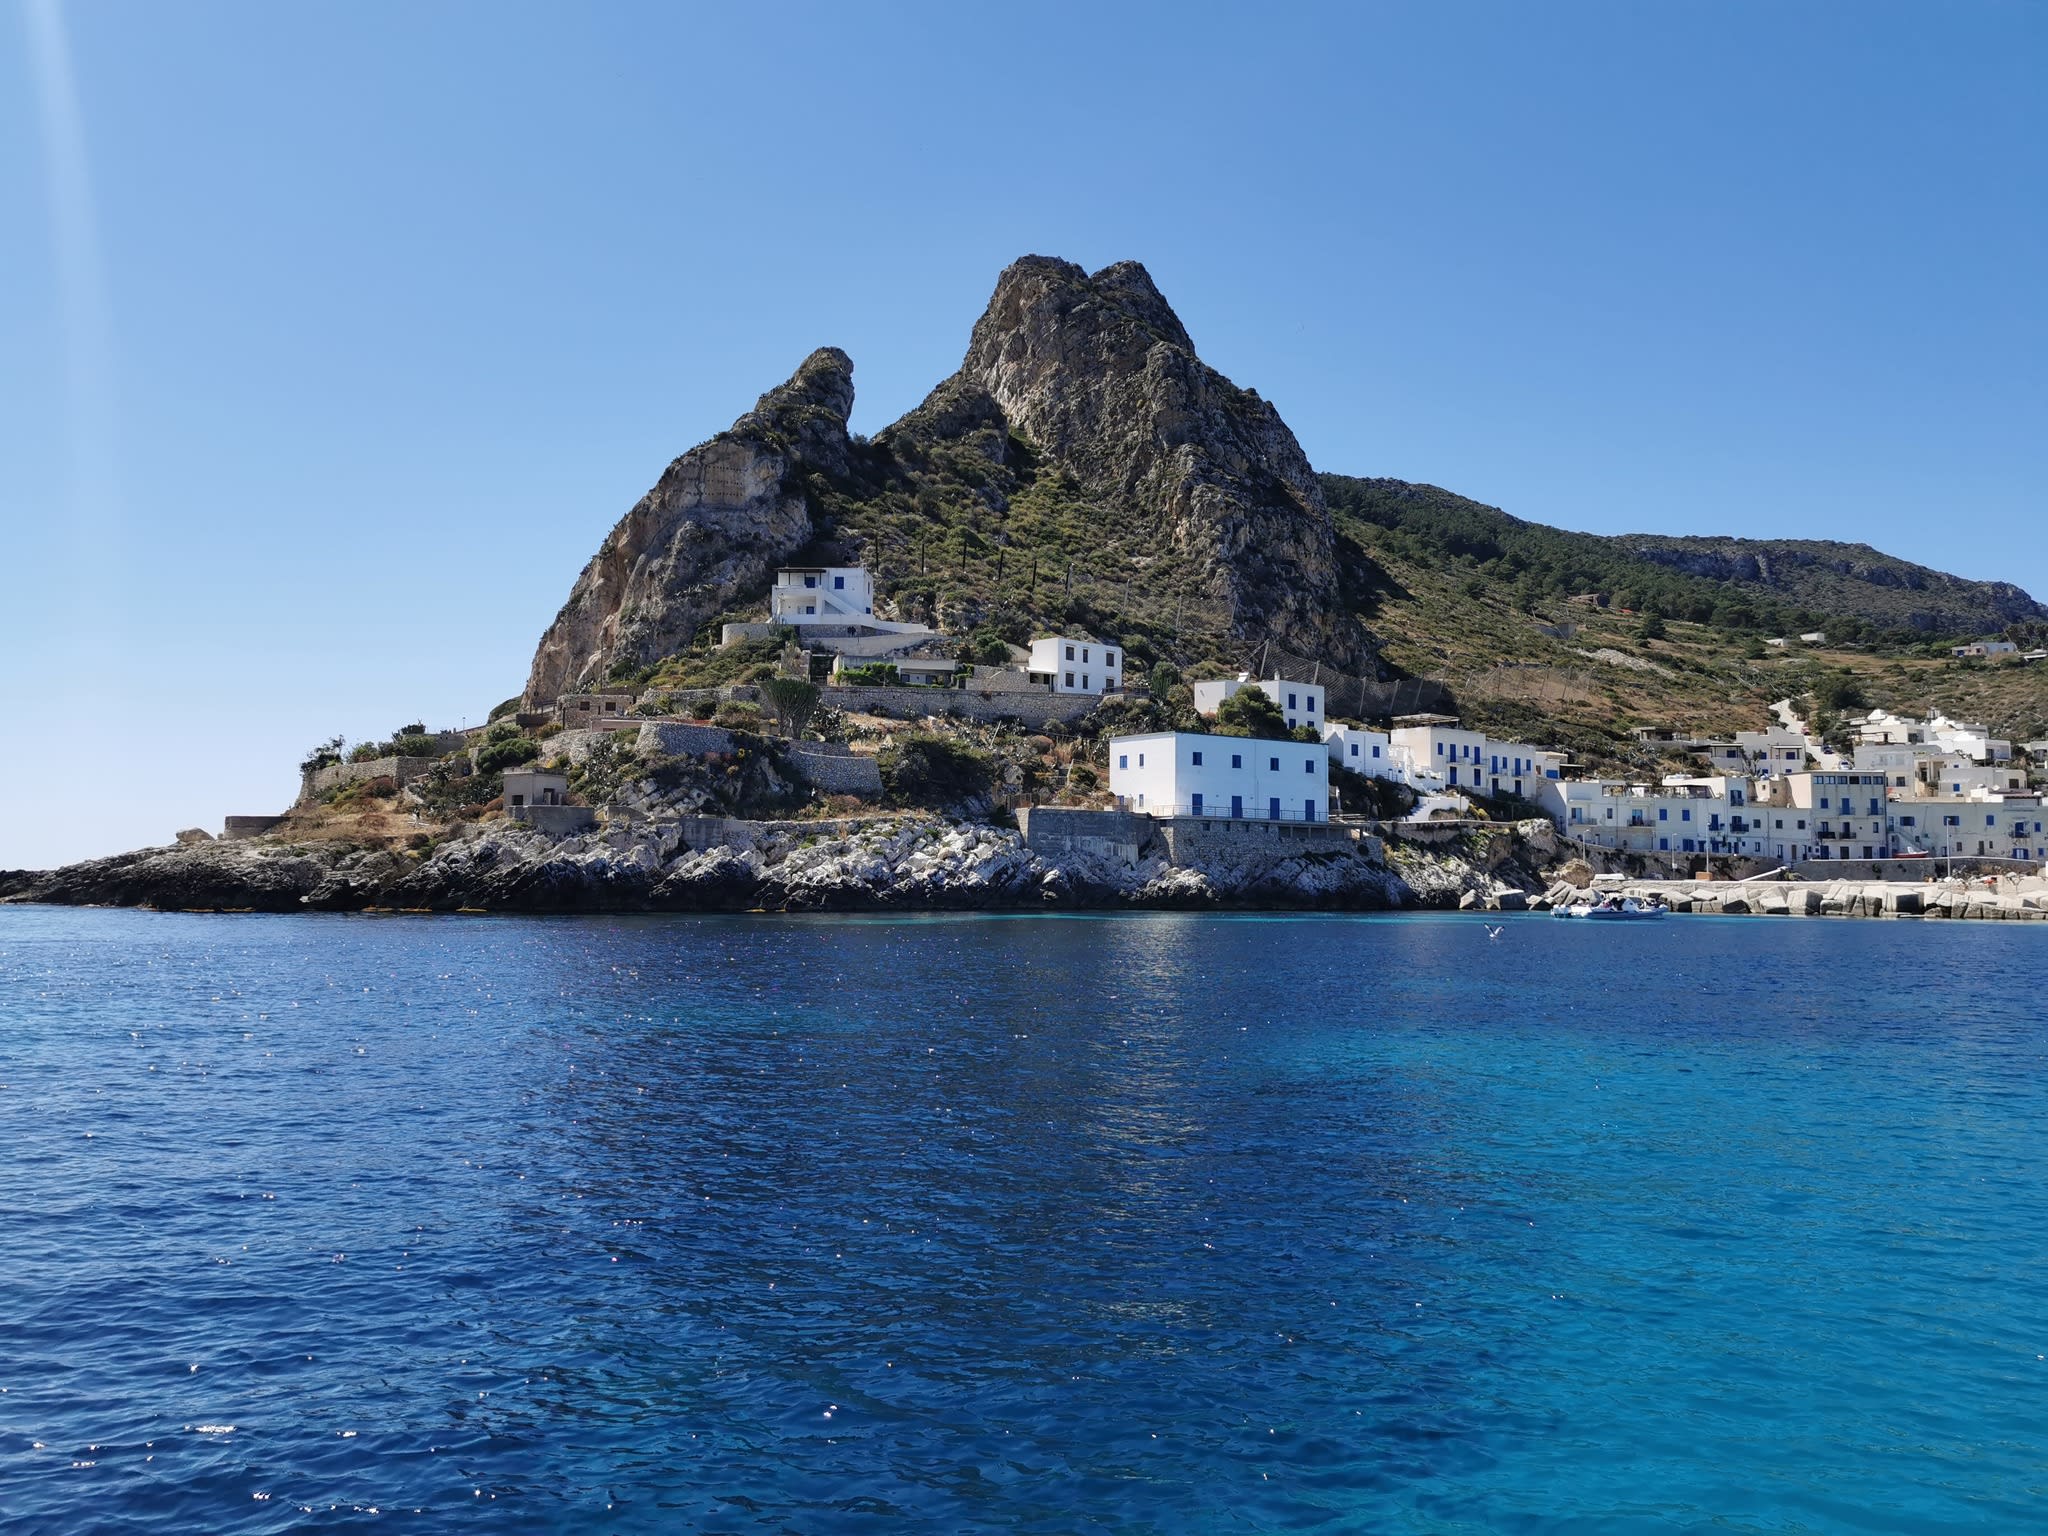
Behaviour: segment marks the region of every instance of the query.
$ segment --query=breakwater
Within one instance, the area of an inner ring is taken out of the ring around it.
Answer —
[[[2048,877],[2004,875],[1969,879],[1932,880],[1920,883],[1876,880],[1777,880],[1717,881],[1599,880],[1594,889],[1643,899],[1660,898],[1677,914],[1996,920],[2048,920]],[[1552,907],[1583,896],[1582,889],[1561,881],[1546,892],[1542,904]]]

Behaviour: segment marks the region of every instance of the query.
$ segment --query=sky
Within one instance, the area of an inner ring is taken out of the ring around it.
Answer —
[[[0,25],[0,722],[0,870],[114,852],[287,804],[314,741],[476,721],[522,685],[535,643],[603,536],[676,455],[724,427],[825,343],[854,357],[857,431],[885,426],[955,367],[1000,269],[1022,254],[1144,262],[1211,364],[1274,401],[1319,469],[1433,482],[1521,516],[1573,529],[1839,538],[2048,596],[2048,6],[2032,3],[1271,5],[727,5],[63,0],[8,0]]]

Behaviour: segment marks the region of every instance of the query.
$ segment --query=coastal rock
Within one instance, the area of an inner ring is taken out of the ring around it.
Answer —
[[[813,531],[809,474],[846,475],[852,448],[846,425],[853,403],[852,362],[835,348],[812,352],[788,382],[766,394],[729,429],[675,460],[641,501],[612,529],[537,647],[524,695],[528,708],[544,707],[564,692],[602,682],[618,664],[638,668],[686,645],[705,620],[765,590],[774,569],[810,541]]]

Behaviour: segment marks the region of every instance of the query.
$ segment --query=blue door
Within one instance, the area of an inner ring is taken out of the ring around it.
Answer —
[[[1203,812],[1203,795],[1199,792],[1194,792],[1192,796],[1191,807],[1193,815],[1200,816]]]
[[[1312,799],[1307,799],[1305,803],[1305,820],[1312,822],[1316,820],[1316,802]]]
[[[1275,821],[1281,819],[1280,802],[1279,797],[1272,797],[1269,801],[1269,819]]]
[[[1235,819],[1240,819],[1244,816],[1243,805],[1242,795],[1235,794],[1231,798],[1231,805],[1230,816]]]

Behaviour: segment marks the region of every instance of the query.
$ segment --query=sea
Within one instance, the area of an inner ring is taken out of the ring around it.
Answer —
[[[8,1532],[2012,1532],[2048,1529],[2048,926],[1690,917],[1622,926],[1444,915],[282,917],[0,908],[0,1528]]]

